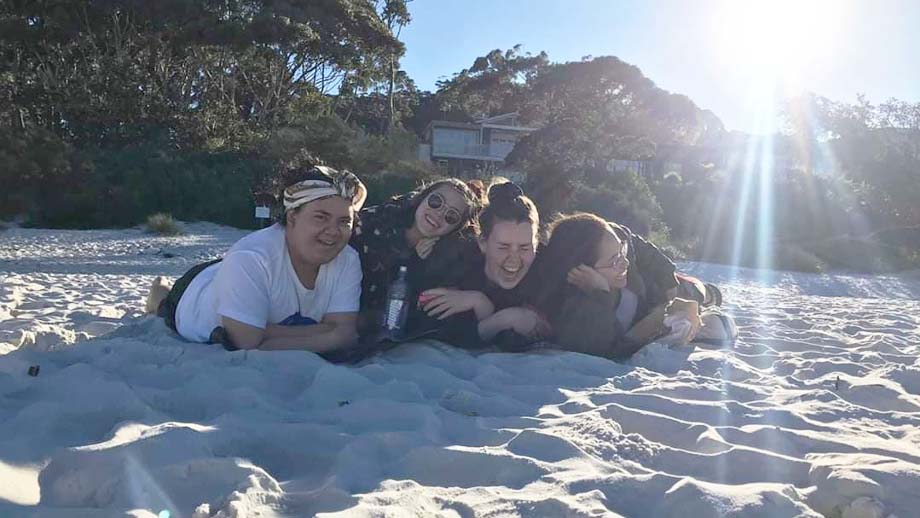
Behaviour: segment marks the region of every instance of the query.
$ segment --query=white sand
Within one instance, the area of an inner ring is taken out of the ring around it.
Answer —
[[[139,231],[61,231],[10,229],[0,235],[0,517],[143,517],[444,516],[812,517],[871,518],[920,517],[920,278],[768,273],[695,263],[684,267],[719,284],[742,330],[735,348],[651,346],[628,365],[571,353],[471,354],[435,343],[408,345],[357,367],[331,365],[309,353],[230,352],[180,341],[157,319],[140,315],[147,286],[155,274],[177,276],[193,264],[220,253],[244,233],[211,225],[190,225],[188,236],[155,239]],[[27,376],[29,365],[41,365],[38,377]]]

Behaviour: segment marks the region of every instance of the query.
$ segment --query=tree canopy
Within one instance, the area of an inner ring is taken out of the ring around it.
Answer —
[[[697,107],[689,97],[661,89],[637,67],[614,56],[588,57],[572,62],[552,62],[546,52],[528,53],[519,45],[487,52],[429,92],[421,91],[400,63],[405,50],[399,34],[412,21],[406,0],[173,0],[39,1],[10,0],[0,3],[0,181],[7,189],[0,216],[23,215],[36,225],[97,226],[136,224],[152,212],[172,211],[176,217],[248,225],[253,194],[277,186],[281,165],[314,160],[355,170],[370,184],[375,201],[432,177],[437,170],[418,156],[418,144],[432,120],[468,121],[513,112],[533,131],[518,141],[498,171],[518,175],[545,215],[585,209],[626,224],[689,257],[756,264],[759,247],[771,242],[782,263],[840,266],[839,239],[860,240],[867,260],[853,267],[920,264],[915,232],[920,235],[920,104],[901,101],[841,103],[810,94],[785,105],[786,134],[771,136],[768,151],[757,137],[728,132],[712,112]],[[769,172],[755,171],[737,156],[755,150],[775,162]],[[773,201],[747,195],[752,188],[774,193]],[[884,249],[887,255],[881,263],[869,252]],[[807,240],[831,244],[805,246]]]
[[[96,2],[87,1],[4,2],[0,8],[2,96],[8,100],[7,124],[41,127],[75,140],[103,144],[130,138],[153,128],[170,130],[178,145],[223,147],[246,144],[245,132],[265,132],[282,125],[298,111],[318,109],[326,94],[335,92],[343,85],[385,79],[389,55],[401,55],[404,49],[383,18],[407,17],[404,2],[388,1],[381,6],[367,0],[289,0],[285,2],[188,0],[153,2],[126,0]]]

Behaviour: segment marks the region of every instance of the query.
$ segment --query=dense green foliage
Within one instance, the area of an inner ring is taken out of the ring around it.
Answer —
[[[393,32],[410,21],[404,0],[345,0],[273,2],[217,2],[201,0],[83,2],[3,2],[0,7],[0,140],[0,179],[9,189],[0,209],[0,217],[23,214],[35,225],[86,227],[137,224],[153,212],[166,211],[181,219],[203,219],[240,226],[252,226],[253,197],[286,162],[311,157],[370,176],[399,166],[417,172],[415,136],[377,119],[391,120],[406,115],[404,105],[394,101],[394,110],[362,110],[353,106],[386,105],[403,90],[395,82],[407,79],[395,68],[404,49]]]
[[[515,48],[488,52],[430,92],[420,92],[398,63],[405,49],[398,36],[410,19],[406,0],[291,0],[284,2],[177,0],[157,2],[75,0],[70,2],[0,2],[0,184],[4,185],[0,217],[24,216],[31,225],[70,227],[126,226],[141,223],[151,214],[163,211],[183,220],[205,220],[253,228],[253,201],[279,189],[285,164],[321,161],[355,171],[368,183],[372,204],[434,178],[434,168],[418,158],[418,144],[431,120],[465,121],[514,111],[534,132],[518,142],[500,174],[519,175],[547,220],[557,213],[585,209],[627,225],[679,255],[695,259],[810,270],[844,267],[865,270],[892,270],[920,266],[920,105],[902,102],[842,104],[811,95],[791,101],[785,109],[786,132],[766,140],[727,132],[716,117],[684,96],[662,90],[636,67],[609,55],[560,64]]]

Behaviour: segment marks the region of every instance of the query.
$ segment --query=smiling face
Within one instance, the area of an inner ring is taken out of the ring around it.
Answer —
[[[291,258],[294,262],[309,266],[317,267],[333,260],[349,241],[354,221],[354,210],[348,201],[338,196],[332,196],[311,202],[286,214],[285,236]]]
[[[518,222],[498,220],[494,225],[488,237],[480,240],[479,244],[485,259],[485,273],[488,279],[497,284],[504,289],[511,289],[517,286],[526,275],[535,258],[535,251],[537,243],[536,235],[533,225],[528,222]]]
[[[468,206],[462,194],[449,185],[444,185],[431,192],[421,202],[416,210],[414,224],[424,238],[434,238],[446,235],[457,229],[469,210]]]
[[[628,244],[620,239],[613,231],[608,229],[603,235],[598,246],[598,259],[593,266],[607,281],[611,287],[622,288],[625,284],[625,279],[622,274],[627,268],[629,263],[626,256],[628,251]]]

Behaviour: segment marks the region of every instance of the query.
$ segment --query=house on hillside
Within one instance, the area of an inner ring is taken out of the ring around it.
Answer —
[[[643,160],[612,160],[608,167],[611,172],[633,171],[650,180],[658,180],[673,172],[680,175],[700,167],[734,171],[750,168],[754,171],[769,169],[774,176],[786,175],[796,171],[808,171],[817,175],[827,175],[835,168],[826,148],[814,143],[806,147],[791,137],[779,135],[749,135],[734,131],[718,142],[695,145],[666,144],[657,146],[653,157]]]
[[[536,128],[519,125],[519,114],[514,112],[467,122],[456,122],[440,120],[432,121],[425,131],[425,142],[419,146],[419,159],[434,162],[446,175],[464,178],[471,178],[499,173],[512,178],[518,175],[504,169],[504,161],[519,139],[536,130]]]

